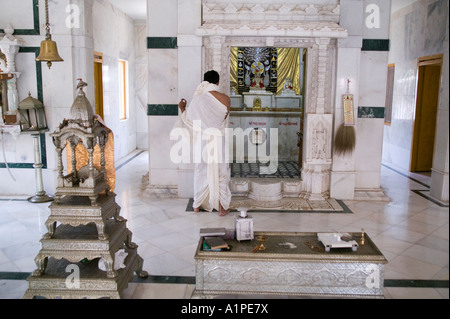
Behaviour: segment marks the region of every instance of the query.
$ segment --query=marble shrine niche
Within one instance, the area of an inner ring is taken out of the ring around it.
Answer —
[[[234,129],[263,129],[267,133],[266,140],[271,141],[271,129],[278,129],[278,161],[296,161],[301,171],[301,178],[295,179],[298,184],[297,196],[313,200],[322,200],[330,196],[330,175],[332,164],[332,147],[333,123],[335,108],[334,84],[337,70],[336,59],[338,40],[348,37],[348,31],[339,24],[341,6],[339,0],[324,0],[299,3],[293,0],[273,4],[273,1],[261,0],[224,2],[219,0],[202,0],[203,23],[196,31],[196,36],[201,36],[205,53],[204,70],[217,70],[221,77],[231,81],[221,81],[221,91],[230,93],[232,109],[229,125]],[[239,75],[243,80],[240,92],[237,71],[235,79],[232,70],[232,53],[235,48],[267,48],[269,52],[277,48],[276,61],[280,62],[280,48],[302,51],[297,56],[302,57],[303,67],[302,77],[282,76],[279,67],[276,73],[277,91],[267,90],[265,84],[272,87],[275,76],[271,65],[265,65],[265,59],[260,60],[264,76],[268,75],[268,79],[256,80],[264,85],[264,89],[257,92],[245,91],[245,64]],[[257,112],[253,111],[253,102],[261,100],[261,105]],[[295,82],[302,79],[301,92],[297,92]],[[298,99],[299,107],[293,108],[293,98]],[[245,102],[244,95],[255,94]]]

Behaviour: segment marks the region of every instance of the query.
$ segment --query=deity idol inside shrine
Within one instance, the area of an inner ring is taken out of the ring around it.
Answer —
[[[304,83],[304,76],[306,53],[307,49],[301,48],[243,47],[230,47],[230,88],[231,108],[230,126],[245,129],[265,130],[266,139],[270,141],[270,128],[277,128],[280,140],[278,154],[282,161],[292,162],[301,166],[301,159],[299,155],[298,136],[302,130]],[[249,154],[245,154],[245,160],[252,160]]]

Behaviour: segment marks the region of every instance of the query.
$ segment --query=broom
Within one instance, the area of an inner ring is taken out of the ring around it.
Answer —
[[[349,86],[350,80],[347,80],[347,92],[343,96],[344,119],[344,123],[341,124],[336,133],[334,147],[336,154],[341,155],[339,154],[345,155],[345,154],[353,152],[356,144],[356,132],[354,127],[353,106],[353,95],[349,93]]]

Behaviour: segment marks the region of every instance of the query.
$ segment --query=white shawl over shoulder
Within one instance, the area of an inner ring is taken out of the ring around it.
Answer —
[[[201,121],[202,129],[215,128],[222,131],[228,126],[228,118],[226,118],[228,111],[227,107],[218,100],[211,94],[208,92],[214,91],[218,91],[218,86],[214,84],[204,81],[197,88],[194,94],[194,96],[186,111],[182,115],[183,123],[189,127],[193,128],[193,121]]]

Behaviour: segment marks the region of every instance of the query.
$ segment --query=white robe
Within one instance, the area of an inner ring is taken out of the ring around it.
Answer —
[[[231,201],[231,192],[229,187],[230,175],[230,169],[229,164],[225,160],[225,128],[228,127],[228,108],[212,95],[209,91],[218,91],[218,86],[205,81],[198,86],[192,100],[181,117],[184,125],[188,127],[193,137],[193,144],[195,168],[194,173],[194,208],[202,208],[208,211],[215,209],[219,211],[221,204],[224,209],[227,210]],[[195,132],[199,132],[201,127],[201,134],[195,134]]]

